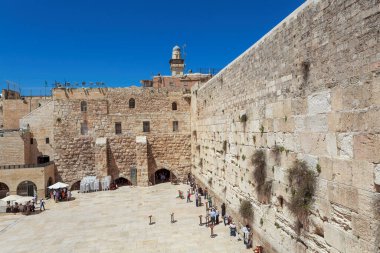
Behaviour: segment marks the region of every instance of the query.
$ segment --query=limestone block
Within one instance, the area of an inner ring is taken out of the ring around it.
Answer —
[[[353,178],[352,177],[352,169],[353,165],[351,160],[335,159],[333,161],[333,171],[332,180],[339,183],[351,186]]]
[[[360,160],[354,160],[352,163],[352,185],[355,187],[365,190],[369,191],[373,191],[374,189],[374,166],[373,164],[366,161]]]
[[[325,91],[321,92],[315,93],[307,97],[308,114],[313,115],[321,113],[327,113],[331,111],[331,96],[330,91]]]
[[[376,185],[380,186],[380,165],[378,165],[380,164],[376,165],[374,172],[375,176],[375,180],[374,181]]]
[[[339,111],[343,109],[343,103],[342,92],[342,88],[340,87],[336,87],[332,90],[331,97],[331,103],[332,111]]]
[[[366,160],[370,162],[376,163],[380,163],[380,134],[359,134],[354,136],[354,141],[353,139],[354,146],[353,148],[354,158],[360,160]]]
[[[366,241],[370,242],[374,240],[373,236],[375,233],[377,228],[377,224],[369,217],[361,215],[354,215],[352,218],[352,227],[353,235],[354,235]]]
[[[320,157],[319,160],[319,164],[321,168],[321,172],[319,175],[320,178],[328,180],[332,180],[333,176],[333,161],[331,158],[327,157]]]
[[[329,156],[333,157],[337,156],[337,143],[336,134],[332,133],[327,133],[326,136],[326,147],[328,155],[331,155]]]
[[[344,231],[337,227],[329,223],[325,222],[324,225],[324,233],[325,239],[328,244],[336,249],[340,252],[346,252],[346,234]]]
[[[359,198],[358,189],[353,187],[347,186],[342,184],[334,183],[329,182],[327,186],[328,188],[327,190],[328,198],[330,201],[340,205],[342,205],[356,211],[358,211]]]
[[[353,158],[353,134],[346,133],[342,133],[337,135],[338,148],[339,152],[339,156],[342,158]]]
[[[328,130],[328,119],[327,114],[316,114],[318,115],[309,116],[305,117],[305,130],[308,132],[327,132]]]

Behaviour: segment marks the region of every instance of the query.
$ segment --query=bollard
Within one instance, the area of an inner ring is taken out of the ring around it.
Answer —
[[[152,215],[149,216],[150,222],[149,220],[149,225],[152,225]]]
[[[202,226],[202,215],[199,215],[200,223],[199,225]]]
[[[171,213],[171,223],[174,223],[174,213]]]
[[[213,230],[214,226],[212,223],[210,226],[211,232],[211,233],[210,237],[213,238],[214,236]]]
[[[209,220],[209,216],[207,214],[205,218],[206,219],[205,223],[206,221],[206,227],[208,227]]]
[[[209,209],[208,202],[204,203],[207,205],[205,205],[206,207],[206,211],[210,210]]]

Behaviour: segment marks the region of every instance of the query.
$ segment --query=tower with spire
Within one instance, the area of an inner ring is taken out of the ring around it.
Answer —
[[[169,62],[172,75],[173,76],[179,76],[184,74],[184,68],[185,64],[184,63],[184,59],[181,58],[181,51],[180,47],[176,45],[173,49],[172,52],[172,57]]]

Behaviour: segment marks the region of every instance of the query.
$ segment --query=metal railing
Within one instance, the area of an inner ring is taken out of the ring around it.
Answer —
[[[40,164],[29,164],[13,165],[2,165],[1,164],[0,169],[15,169],[28,168],[32,168],[45,167],[49,165],[54,164],[54,161],[51,161],[46,163]]]

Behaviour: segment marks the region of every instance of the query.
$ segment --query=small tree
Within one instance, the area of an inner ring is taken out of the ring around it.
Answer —
[[[253,208],[251,202],[250,202],[247,200],[243,200],[242,202],[241,200],[239,211],[240,215],[245,219],[251,219],[253,215]]]

